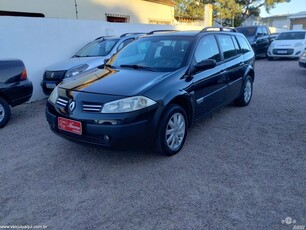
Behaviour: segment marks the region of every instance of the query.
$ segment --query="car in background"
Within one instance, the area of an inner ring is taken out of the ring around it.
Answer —
[[[256,56],[262,55],[266,56],[267,51],[270,44],[275,37],[276,36],[272,35],[268,27],[266,26],[259,25],[257,26],[247,26],[239,27],[235,28],[237,31],[245,35],[245,36],[248,40],[254,51]]]
[[[305,68],[306,68],[306,51],[305,49],[299,59],[299,66]]]
[[[15,59],[8,59],[4,60],[0,60],[0,128],[3,128],[9,120],[11,113],[10,106],[14,107],[23,103],[27,101],[31,98],[33,90],[32,82],[27,78],[27,74],[25,66],[22,60]]]
[[[73,56],[69,59],[65,61],[57,63],[46,68],[41,85],[43,92],[48,96],[58,83],[59,83],[65,78],[71,77],[76,75],[87,70],[98,67],[103,67],[105,60],[110,58],[113,55],[119,50],[129,43],[143,35],[145,33],[126,33],[119,36],[104,36],[98,38],[86,45],[82,48]]]
[[[270,45],[267,53],[268,59],[268,60],[272,60],[275,58],[298,58],[303,54],[301,53],[305,50],[306,44],[306,30],[290,30],[292,31],[281,32]]]
[[[253,82],[255,77],[254,66],[255,59],[253,50],[244,35],[240,33],[225,31],[221,27],[219,31],[209,31],[205,28],[201,31],[190,31],[166,33],[145,36],[129,44],[118,52],[105,64],[104,69],[98,68],[90,70],[72,78],[66,79],[55,88],[48,99],[46,107],[46,118],[52,131],[61,136],[77,142],[97,145],[108,148],[122,146],[126,147],[155,146],[157,152],[170,156],[179,152],[184,145],[189,127],[196,121],[210,114],[234,101],[238,106],[247,106],[251,101],[253,89]]]

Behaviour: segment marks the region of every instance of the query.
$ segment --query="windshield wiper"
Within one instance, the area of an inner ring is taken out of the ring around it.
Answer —
[[[116,69],[116,67],[110,64],[104,64],[104,66],[112,69]]]
[[[124,67],[136,69],[142,69],[151,71],[155,71],[153,72],[157,71],[157,70],[151,67],[139,65],[132,64],[134,65],[123,64],[125,65],[120,65],[120,67],[121,67],[125,68]]]

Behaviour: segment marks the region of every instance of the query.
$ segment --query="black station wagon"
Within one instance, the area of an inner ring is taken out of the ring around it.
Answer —
[[[240,106],[247,106],[252,98],[254,75],[254,53],[244,35],[221,28],[217,31],[205,29],[195,32],[175,32],[158,34],[147,36],[129,44],[110,59],[103,69],[95,69],[66,80],[57,86],[49,97],[46,108],[46,116],[52,131],[71,140],[108,147],[140,145],[155,146],[157,151],[166,155],[173,155],[180,151],[184,144],[188,130],[194,122],[210,114],[233,101]]]

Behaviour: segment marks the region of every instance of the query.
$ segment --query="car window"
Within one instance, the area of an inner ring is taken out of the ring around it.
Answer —
[[[213,59],[217,61],[215,62],[219,62],[221,60],[220,55],[219,49],[214,35],[207,35],[200,39],[194,55],[194,60],[195,58],[196,63],[198,63],[204,60],[209,59]]]
[[[292,31],[293,32],[282,32],[279,34],[275,40],[304,40],[305,38],[305,32],[300,31],[296,32]]]
[[[127,39],[121,42],[117,49],[118,50],[122,49],[122,48],[134,40],[134,38],[130,38],[128,39]]]
[[[257,30],[256,35],[261,36],[263,35],[263,31],[261,27],[258,27]]]
[[[262,27],[263,35],[268,35],[268,31],[266,27]]]
[[[248,37],[249,36],[254,36],[256,33],[256,27],[240,27],[236,28],[238,32],[242,33],[243,34]]]
[[[105,40],[100,40],[94,41],[90,43],[84,47],[78,52],[77,52],[75,56],[78,57],[87,57],[100,56],[104,56],[108,55],[118,41],[118,39],[107,39]]]
[[[241,53],[241,51],[239,47],[238,43],[235,37],[236,36],[231,36],[232,40],[233,40],[234,46],[237,51],[237,53]]]
[[[236,36],[237,39],[240,47],[241,53],[245,54],[246,53],[251,52],[251,48],[247,40],[242,36]]]
[[[223,53],[224,59],[228,59],[237,55],[237,51],[234,46],[233,40],[232,40],[230,35],[222,34],[217,34],[217,38],[221,47],[221,49]]]
[[[189,37],[177,37],[179,36],[168,37],[160,36],[162,37],[155,36],[157,37],[148,37],[139,39],[125,47],[114,56],[111,61],[112,65],[119,68],[123,65],[137,65],[149,67],[153,68],[159,71],[172,71],[176,69],[181,68],[184,64],[193,38]]]

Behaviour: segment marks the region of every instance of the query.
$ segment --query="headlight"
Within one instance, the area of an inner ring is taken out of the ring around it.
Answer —
[[[142,109],[150,106],[156,104],[156,102],[152,100],[142,96],[134,96],[136,97],[131,97],[119,100],[114,101],[107,103],[104,105],[102,110],[101,113],[121,113],[130,112]]]
[[[306,57],[306,51],[305,50],[302,54],[302,57]]]
[[[48,100],[53,104],[55,104],[57,100],[58,96],[58,86],[56,86],[53,90],[51,94],[52,95],[50,95]]]
[[[89,66],[87,64],[84,64],[77,66],[67,71],[65,75],[65,78],[69,77],[74,76],[86,70]]]
[[[303,46],[303,43],[299,42],[301,43],[298,43],[294,44],[294,47],[299,47]]]

